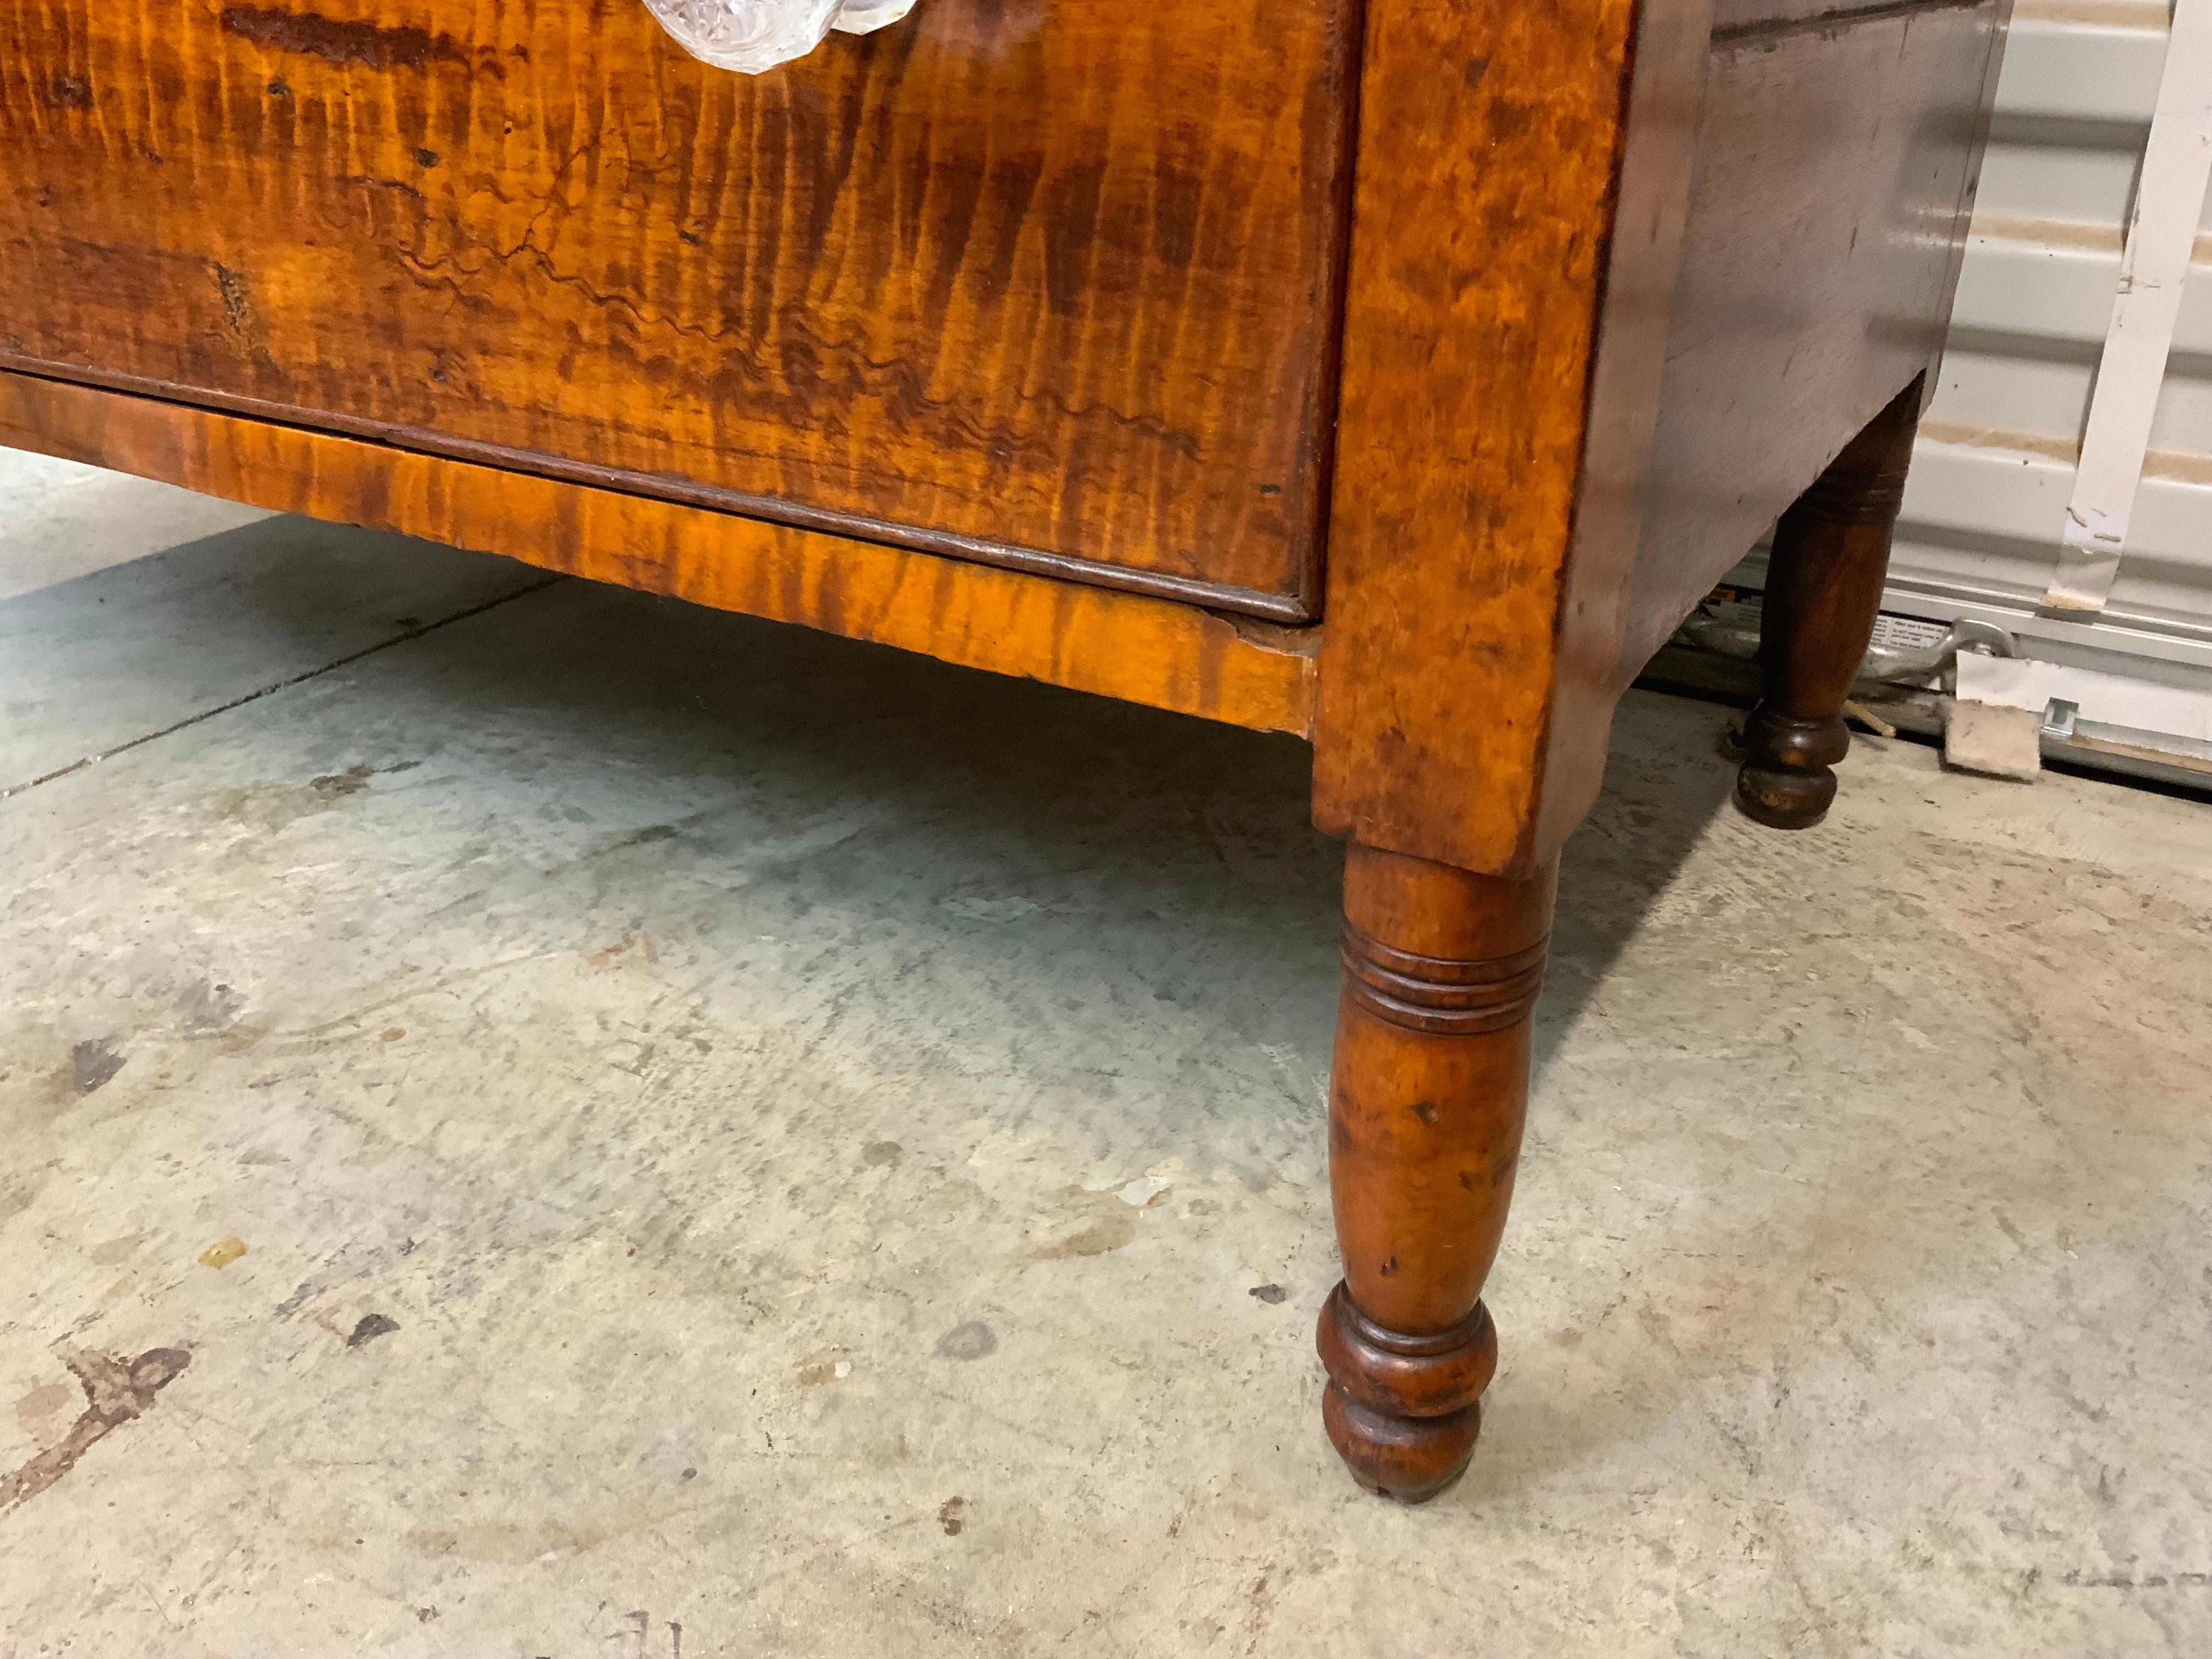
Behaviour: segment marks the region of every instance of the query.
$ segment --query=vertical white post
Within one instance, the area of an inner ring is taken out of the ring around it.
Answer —
[[[2060,612],[2101,611],[2115,580],[2142,473],[2212,165],[2212,0],[2176,0],[2157,103],[2126,237],[2118,292],[2089,410],[2056,568],[2044,605]]]

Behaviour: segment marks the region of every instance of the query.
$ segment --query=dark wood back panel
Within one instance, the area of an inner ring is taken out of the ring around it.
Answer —
[[[1296,617],[1316,601],[1355,0],[926,0],[906,24],[865,39],[835,34],[815,56],[755,80],[698,64],[665,38],[640,0],[182,0],[160,8],[94,0],[0,0],[0,350],[6,362],[808,524]]]
[[[1616,678],[1625,685],[1707,592],[1847,442],[1941,352],[1969,212],[2003,9],[1995,3],[1810,22],[1782,16],[1715,32],[1626,630]]]

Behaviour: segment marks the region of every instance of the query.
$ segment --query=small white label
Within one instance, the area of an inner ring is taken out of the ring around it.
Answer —
[[[1875,647],[1895,649],[1917,649],[1932,646],[1942,641],[1949,630],[1947,624],[1922,618],[1884,612],[1877,615],[1870,643]]]

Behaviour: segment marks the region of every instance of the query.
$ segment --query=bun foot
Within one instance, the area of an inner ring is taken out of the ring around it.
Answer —
[[[1832,765],[1844,758],[1850,744],[1848,732],[1840,717],[1796,719],[1775,714],[1763,704],[1747,720],[1743,738],[1746,756],[1736,781],[1735,801],[1746,816],[1767,827],[1784,830],[1811,829],[1824,818],[1837,794],[1838,782]]]
[[[1480,1304],[1453,1329],[1429,1337],[1409,1337],[1386,1331],[1362,1315],[1340,1283],[1322,1310],[1316,1343],[1331,1381],[1323,1400],[1323,1419],[1331,1442],[1358,1483],[1369,1491],[1410,1503],[1425,1502],[1453,1484],[1467,1468],[1480,1427],[1480,1396],[1495,1372],[1497,1346],[1494,1327]]]
[[[1480,1409],[1479,1403],[1441,1418],[1422,1419],[1392,1417],[1364,1407],[1332,1382],[1323,1398],[1323,1419],[1332,1443],[1357,1484],[1372,1493],[1410,1504],[1424,1503],[1454,1485],[1468,1468],[1480,1430]]]

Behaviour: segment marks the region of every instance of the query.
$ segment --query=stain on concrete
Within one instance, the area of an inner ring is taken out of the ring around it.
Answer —
[[[1287,1299],[1287,1292],[1283,1286],[1274,1284],[1267,1284],[1250,1288],[1248,1294],[1263,1303],[1272,1305],[1279,1305]]]
[[[380,1313],[372,1312],[362,1316],[345,1340],[345,1346],[349,1349],[358,1348],[382,1335],[396,1331],[400,1328],[397,1322]]]
[[[125,1066],[127,1057],[116,1050],[114,1037],[82,1040],[73,1045],[70,1052],[68,1077],[70,1091],[81,1097],[94,1093],[112,1080]]]
[[[219,1270],[228,1267],[247,1253],[247,1246],[236,1237],[227,1237],[208,1246],[197,1258],[201,1265]]]
[[[618,850],[630,847],[653,843],[675,838],[679,832],[674,825],[661,823],[649,826],[611,837],[596,850],[602,853]]]
[[[849,1376],[853,1367],[843,1347],[831,1347],[817,1351],[799,1361],[797,1381],[803,1386],[821,1386]]]
[[[203,981],[189,987],[178,998],[175,1005],[180,1027],[190,1033],[205,1033],[226,1030],[236,1024],[245,1007],[245,998],[229,984]]]
[[[882,1140],[868,1144],[862,1151],[861,1160],[864,1166],[882,1166],[897,1163],[903,1152],[901,1143],[891,1140]]]
[[[966,1322],[947,1331],[938,1341],[935,1351],[939,1357],[960,1361],[971,1361],[982,1358],[994,1352],[999,1344],[997,1334],[989,1324],[980,1320]]]
[[[20,1428],[34,1440],[41,1439],[53,1419],[64,1414],[79,1393],[65,1382],[57,1382],[35,1386],[15,1401],[15,1414]]]
[[[1097,1192],[1075,1185],[1062,1189],[1059,1196],[1066,1210],[1085,1224],[1049,1243],[1028,1253],[1032,1260],[1055,1260],[1101,1255],[1125,1247],[1137,1237],[1139,1212],[1158,1199],[1165,1189],[1164,1184],[1147,1181]]]
[[[957,896],[939,901],[944,908],[967,920],[994,923],[1011,922],[1038,912],[1042,907],[1032,901],[1018,896],[988,898],[969,896]]]
[[[144,1242],[146,1236],[143,1232],[122,1236],[94,1247],[88,1253],[90,1259],[100,1266],[112,1266],[127,1260]]]
[[[650,940],[629,934],[612,944],[587,953],[584,959],[587,970],[602,973],[617,966],[634,966],[652,964],[659,960],[659,952]]]
[[[405,1541],[410,1549],[427,1557],[447,1557],[518,1567],[586,1549],[600,1542],[601,1534],[584,1532],[556,1519],[533,1522],[477,1523],[453,1528],[422,1528],[406,1534]]]
[[[947,1499],[939,1508],[938,1518],[944,1533],[948,1536],[957,1536],[963,1531],[965,1523],[964,1512],[966,1503],[964,1498],[956,1495]]]
[[[105,1436],[141,1415],[153,1405],[156,1395],[190,1364],[190,1352],[182,1348],[155,1348],[127,1361],[89,1350],[64,1357],[64,1363],[79,1382],[88,1405],[58,1443],[34,1455],[0,1483],[0,1513],[19,1507],[57,1483]]]
[[[313,777],[303,783],[264,782],[217,791],[215,805],[222,816],[260,830],[274,831],[312,813],[327,811],[368,790],[375,777],[416,769],[420,762],[404,762],[380,768],[357,763],[338,771]]]
[[[225,789],[217,793],[220,816],[262,831],[276,831],[313,812],[326,809],[331,804],[329,799],[317,794],[307,786],[278,783],[263,783]]]
[[[1133,1241],[1138,1230],[1134,1214],[1125,1212],[1103,1214],[1097,1220],[1051,1245],[1031,1252],[1033,1259],[1042,1261],[1097,1256],[1121,1249]]]
[[[364,765],[356,764],[338,773],[317,776],[310,780],[309,787],[325,799],[334,800],[367,790],[375,769]]]

